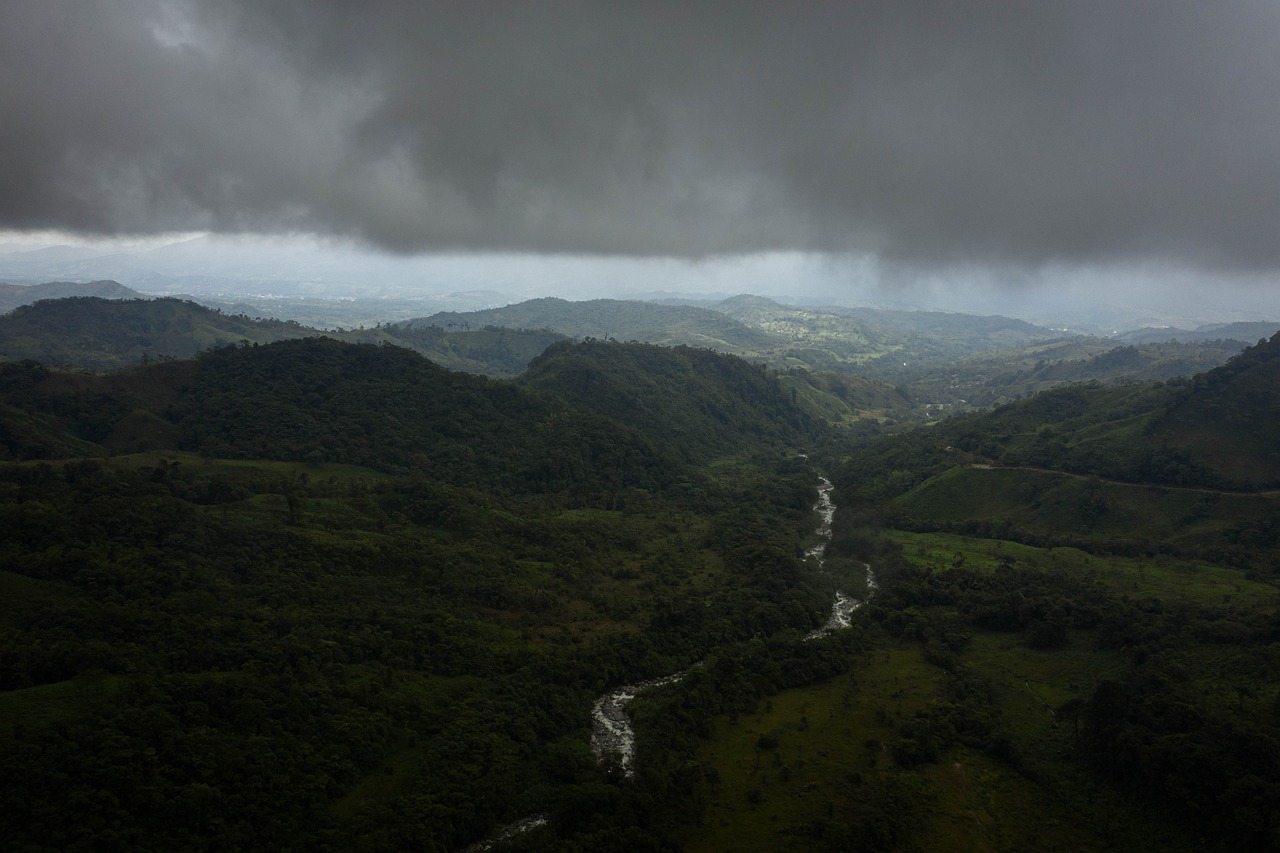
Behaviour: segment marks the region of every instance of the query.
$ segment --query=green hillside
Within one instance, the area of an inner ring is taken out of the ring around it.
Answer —
[[[1274,431],[1280,335],[1191,380],[1071,385],[915,430],[876,434],[912,402],[890,386],[839,374],[773,368],[704,348],[556,341],[514,382],[450,371],[403,347],[319,337],[230,346],[108,373],[64,372],[25,359],[0,364],[0,829],[11,849],[468,849],[522,819],[531,828],[492,849],[553,850],[1269,850],[1280,835],[1280,657],[1280,485]],[[679,673],[629,705],[637,736],[632,772],[591,752],[593,703],[619,686]],[[814,558],[818,474],[834,481],[835,515],[823,566]],[[838,591],[866,598],[847,628],[817,637]],[[427,336],[486,333],[491,355],[506,333],[496,328],[420,330]]]
[[[445,370],[404,348],[348,344],[322,337],[208,351],[193,363],[160,364],[102,377],[64,377],[24,363],[3,368],[10,394],[4,426],[10,457],[61,455],[78,443],[94,442],[105,450],[184,450],[222,458],[348,463],[394,473],[416,472],[461,485],[484,483],[525,491],[544,489],[551,483],[580,499],[660,486],[673,476],[669,463],[642,438],[625,426],[529,393],[514,385]],[[38,444],[40,418],[53,442]],[[55,422],[65,431],[51,433]]]
[[[588,751],[592,701],[606,688],[684,669],[721,647],[778,635],[808,661],[805,672],[832,674],[838,658],[797,641],[825,619],[835,581],[807,568],[800,555],[812,538],[815,475],[799,457],[766,449],[801,435],[774,414],[759,418],[779,433],[717,432],[715,470],[686,464],[626,423],[570,405],[549,391],[447,371],[404,349],[314,338],[221,349],[106,375],[55,372],[29,361],[0,365],[0,555],[0,831],[12,849],[141,848],[462,849],[529,813],[555,813],[548,846],[596,849],[608,838],[654,847],[686,788],[679,780],[636,788]],[[775,382],[743,362],[709,353],[585,344],[583,350],[618,381],[633,379],[623,366],[657,366],[666,352],[688,358],[707,402],[742,410],[734,395],[779,393]],[[660,398],[690,393],[674,375],[653,389]],[[564,346],[543,361],[548,370],[579,347]]]
[[[862,338],[873,339],[890,330],[898,337],[912,339],[914,343],[928,341],[938,352],[952,354],[962,351],[975,351],[1022,345],[1057,337],[1058,333],[1027,322],[1006,317],[923,311],[895,311],[861,307],[828,306],[804,308],[782,305],[763,297],[738,296],[716,304],[716,309],[754,326],[762,326],[771,322],[785,322],[788,318],[813,330],[835,331],[846,329],[860,330]]]
[[[837,365],[855,363],[862,357],[900,348],[903,343],[884,330],[861,320],[825,310],[792,308],[763,297],[740,295],[707,306],[752,328],[769,334],[789,346],[785,357],[792,363],[817,369],[834,369]]]
[[[374,332],[353,331],[334,335],[340,339],[363,342],[387,342],[415,350],[440,365],[449,369],[498,377],[514,377],[523,372],[529,363],[552,344],[566,339],[566,335],[546,329],[527,330],[488,326],[474,329],[444,328],[427,326],[384,325]]]
[[[1111,383],[1150,382],[1190,376],[1218,367],[1245,347],[1237,341],[1221,340],[1193,343],[1167,342],[1117,346],[1114,340],[1083,336],[1064,339],[1053,339],[1008,349],[996,349],[958,356],[942,364],[930,361],[913,361],[906,363],[888,356],[861,368],[866,375],[910,390],[915,398],[952,409],[969,410],[1005,403],[1068,384],[1093,381]]]
[[[103,280],[85,283],[75,282],[50,282],[34,285],[22,285],[0,284],[0,314],[4,314],[22,305],[29,305],[43,300],[60,299],[75,297],[93,297],[105,299],[136,299],[143,298],[143,294],[110,280]]]
[[[366,329],[320,331],[294,322],[226,314],[193,302],[173,299],[128,299],[91,296],[50,299],[23,306],[0,318],[0,361],[30,359],[49,365],[108,371],[160,358],[189,358],[203,351],[242,342],[260,343],[319,336],[357,343],[391,343],[418,351],[450,369],[497,376],[513,376],[523,371],[530,361],[552,343],[565,339],[563,335],[548,331],[520,331],[493,327],[470,329],[413,328],[387,325]]]
[[[855,456],[875,472],[894,464],[917,479],[955,462],[942,448],[975,463],[1042,468],[1129,482],[1248,491],[1280,487],[1280,439],[1271,427],[1280,380],[1280,362],[1275,338],[1245,350],[1222,366],[1189,379],[1177,379],[1164,383],[1105,385],[1092,381],[1044,391],[1025,400],[945,420],[934,430],[859,451]]]
[[[774,336],[783,344],[766,358],[770,364],[803,366],[815,370],[857,374],[896,386],[927,409],[917,414],[929,421],[942,412],[986,407],[1071,383],[1087,381],[1116,382],[1164,380],[1210,370],[1240,351],[1243,345],[1225,335],[1118,347],[1115,340],[1081,336],[1064,337],[1058,332],[1012,318],[923,311],[897,311],[829,306],[810,308],[786,307],[763,297],[740,296],[717,302],[700,303]]]
[[[0,318],[0,360],[33,359],[52,366],[72,366],[103,370],[136,364],[149,357],[187,358],[212,347],[226,346],[244,340],[257,344],[285,338],[303,337],[314,332],[295,323],[275,321],[252,321],[244,317],[228,316],[191,302],[169,299],[108,299],[93,296],[48,300],[23,306]]]
[[[871,379],[832,372],[811,372],[797,367],[780,374],[779,379],[784,387],[794,392],[797,404],[814,418],[836,426],[848,426],[865,421],[891,420],[909,413],[915,406],[914,401],[900,389]]]
[[[887,311],[867,308],[785,306],[760,296],[737,296],[706,306],[789,343],[788,359],[820,370],[866,364],[877,358],[900,361],[940,361],[980,351],[1030,345],[1060,337],[1059,333],[1015,319],[934,312]]]
[[[1267,341],[1261,341],[1223,365],[1175,387],[1175,394],[1164,413],[1153,424],[1152,435],[1212,471],[1219,472],[1221,483],[1245,488],[1280,487],[1280,432],[1275,428],[1280,416],[1280,332]]]
[[[1175,328],[1145,328],[1124,332],[1116,337],[1128,343],[1160,342],[1165,341],[1196,342],[1205,342],[1219,340],[1235,340],[1245,344],[1272,337],[1280,326],[1280,321],[1242,321],[1238,322],[1203,325],[1193,330]]]
[[[716,312],[688,306],[677,307],[636,301],[605,299],[572,302],[556,298],[542,298],[500,308],[462,313],[444,312],[403,324],[409,326],[468,327],[473,328],[489,325],[520,329],[550,329],[575,338],[595,338],[652,343],[664,345],[688,345],[734,352],[752,352],[773,347],[775,340]]]
[[[1272,427],[1280,381],[1280,346],[1275,338],[1245,350],[1222,366],[1189,380],[1174,380],[1166,385],[1111,388],[1084,386],[1048,392],[1020,406],[992,414],[992,425],[1009,436],[995,458],[1010,464],[1030,464],[1138,482],[1154,482],[1248,490],[1280,487],[1280,437]],[[956,445],[972,450],[979,449],[971,429]],[[979,420],[978,432],[986,429]]]
[[[879,326],[933,341],[938,356],[948,356],[968,352],[1026,346],[1060,337],[1060,333],[1025,321],[1001,316],[983,316],[949,312],[923,311],[899,311],[859,307],[846,309],[832,308],[832,312],[847,314]]]
[[[1272,432],[1277,381],[1279,335],[1206,374],[1168,384],[1068,387],[912,432],[831,446],[838,510],[831,553],[870,561],[881,587],[856,626],[865,653],[843,676],[775,693],[765,701],[713,715],[706,737],[689,743],[706,769],[697,792],[704,820],[687,823],[680,838],[687,850],[883,849],[1269,850],[1280,832],[1280,695],[1274,678],[1276,621],[1280,613],[1280,507]],[[669,726],[698,693],[676,687],[654,709],[655,726]]]
[[[556,395],[576,407],[608,416],[645,434],[657,446],[692,461],[705,461],[745,447],[798,448],[813,440],[815,423],[802,412],[793,396],[766,367],[704,349],[590,341],[579,344],[556,344],[534,361],[518,381],[524,387]]]

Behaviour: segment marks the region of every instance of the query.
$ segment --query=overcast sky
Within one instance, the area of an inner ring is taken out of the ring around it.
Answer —
[[[458,2],[318,0],[3,0],[0,23],[0,229],[131,236],[180,231],[333,236],[400,253],[507,253],[700,259],[785,253],[851,258],[901,277],[944,281],[958,272],[1014,282],[1039,281],[1047,270],[1171,269],[1266,286],[1280,269],[1280,2],[955,2]]]

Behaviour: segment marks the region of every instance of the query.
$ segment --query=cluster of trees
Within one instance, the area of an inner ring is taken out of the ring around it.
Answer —
[[[904,496],[955,466],[1006,464],[1073,470],[1148,483],[1232,483],[1231,471],[1220,468],[1211,452],[1192,453],[1178,442],[1193,427],[1200,430],[1223,399],[1235,402],[1242,423],[1271,404],[1261,389],[1273,388],[1278,342],[1273,338],[1206,377],[1160,386],[1113,388],[1091,385],[1061,389],[981,415],[961,416],[926,432],[879,438],[849,453],[837,479],[837,503],[861,503],[856,516],[862,532],[838,531],[836,540],[867,552],[876,547],[881,588],[866,614],[891,635],[921,642],[927,660],[947,670],[964,695],[912,717],[889,748],[904,767],[934,760],[958,742],[1020,767],[1022,760],[998,717],[1000,699],[984,692],[964,654],[971,635],[996,631],[1038,651],[1051,651],[1082,642],[1120,655],[1128,664],[1121,675],[1077,686],[1078,694],[1056,711],[1071,722],[1071,754],[1121,791],[1233,849],[1268,850],[1280,843],[1280,699],[1272,677],[1280,634],[1273,603],[1256,591],[1209,600],[1170,596],[1155,585],[1134,598],[1118,593],[1104,556],[1182,552],[1248,569],[1254,581],[1272,578],[1275,541],[1262,521],[1222,518],[1214,545],[1207,538],[1184,545],[1162,541],[1138,523],[1125,530],[1079,524],[1092,513],[1104,518],[1113,510],[1098,480],[1068,478],[1076,501],[1054,527],[1052,515],[1023,513],[1025,528],[990,515],[978,516],[984,470],[964,473],[972,512]],[[1091,571],[1032,568],[1007,558],[996,568],[912,566],[889,546],[876,544],[877,525],[1018,542],[1041,547],[1071,545],[1103,556]],[[1240,463],[1267,471],[1269,447],[1237,441],[1231,418],[1214,424],[1227,446],[1247,448]],[[992,476],[987,488],[1024,489],[1029,503],[1042,498],[1031,480]],[[1212,513],[1223,496],[1206,490],[1190,512],[1190,521]],[[1270,517],[1258,498],[1258,518]],[[1143,493],[1128,487],[1137,506]]]
[[[1077,641],[1121,653],[1130,665],[1121,677],[1078,686],[1082,692],[1055,711],[1072,722],[1074,754],[1132,796],[1164,808],[1171,821],[1187,819],[1200,832],[1219,838],[1232,849],[1273,850],[1280,838],[1280,699],[1273,680],[1280,626],[1270,609],[1128,598],[1106,583],[1104,562],[1092,573],[1034,569],[1006,560],[994,571],[978,571],[959,564],[940,571],[922,570],[888,551],[880,574],[881,588],[866,615],[890,635],[921,643],[927,660],[947,671],[946,698],[902,722],[899,739],[886,745],[904,769],[938,760],[952,745],[965,744],[1021,769],[1022,760],[1001,715],[1000,700],[962,653],[976,631],[1020,635],[1025,646],[1046,652]],[[1213,675],[1193,675],[1213,659]]]
[[[1184,670],[1163,656],[1145,663],[1118,681],[1104,681],[1087,700],[1081,748],[1089,761],[1121,786],[1190,817],[1207,833],[1231,839],[1236,850],[1274,850],[1280,843],[1280,719],[1280,700],[1258,711],[1245,706],[1265,702],[1255,684],[1237,684],[1238,706],[1230,712],[1215,708],[1186,681]]]
[[[598,813],[623,798],[667,802],[598,766],[587,748],[590,703],[610,686],[684,669],[716,649],[780,633],[798,637],[824,620],[835,581],[812,571],[799,556],[812,533],[815,476],[801,458],[770,448],[803,435],[789,427],[764,433],[722,431],[705,444],[737,454],[715,474],[660,450],[643,432],[540,391],[445,371],[402,349],[304,340],[215,350],[194,361],[154,365],[109,377],[65,376],[31,363],[5,366],[2,384],[7,460],[0,464],[0,583],[8,593],[0,615],[0,833],[17,849],[65,849],[95,843],[142,847],[398,848],[458,849],[521,814],[551,810],[550,849],[563,849],[600,820],[626,824],[624,813]],[[712,408],[739,387],[772,394],[774,379],[736,361],[719,371],[701,355],[679,354],[710,374],[697,389],[668,387],[684,406],[706,391]],[[123,423],[147,424],[139,413],[168,426],[138,433],[140,456],[110,457]],[[640,827],[621,831],[654,841],[661,835]]]
[[[680,466],[633,429],[502,382],[445,371],[406,349],[350,344],[319,338],[209,351],[192,363],[153,365],[112,377],[86,377],[70,386],[35,363],[6,365],[3,378],[9,415],[0,420],[10,458],[70,456],[86,442],[109,446],[124,423],[146,421],[154,426],[132,449],[163,447],[194,451],[210,457],[351,463],[393,473],[420,472],[454,484],[527,492],[561,491],[572,502],[612,505],[629,489],[659,490],[672,484]]]
[[[590,339],[580,344],[557,343],[533,361],[519,380],[520,386],[555,395],[577,407],[606,415],[640,430],[658,446],[667,448],[689,461],[704,462],[746,446],[794,447],[812,441],[818,425],[802,411],[774,373],[763,366],[703,349],[635,344],[613,344]]]
[[[375,846],[408,843],[451,849],[485,834],[497,818],[552,807],[573,811],[577,784],[614,784],[585,752],[590,704],[607,686],[685,668],[714,648],[783,630],[797,636],[820,622],[831,591],[796,558],[809,520],[800,508],[813,497],[800,472],[767,474],[702,499],[651,497],[643,511],[565,514],[557,496],[508,498],[416,478],[314,480],[233,466],[168,463],[136,467],[82,462],[0,465],[0,579],[10,591],[0,661],[0,789],[4,790],[3,834],[16,848],[73,847],[92,839],[129,846],[341,846],[362,837]],[[762,510],[743,516],[735,506],[747,494],[761,497]],[[770,499],[787,511],[769,514]]]

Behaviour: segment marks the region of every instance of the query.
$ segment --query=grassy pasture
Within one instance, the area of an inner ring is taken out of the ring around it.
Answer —
[[[1157,598],[1212,606],[1230,603],[1273,609],[1280,604],[1280,591],[1273,586],[1250,580],[1242,570],[1201,560],[1182,559],[1165,555],[1150,557],[1096,556],[1074,548],[1063,547],[1041,548],[1003,540],[981,539],[954,534],[887,531],[890,538],[902,545],[905,555],[919,566],[940,570],[957,565],[980,571],[995,571],[1004,561],[1040,569],[1092,574],[1117,592],[1137,598]]]
[[[878,651],[858,673],[808,688],[786,691],[761,704],[756,713],[733,720],[722,718],[715,722],[712,737],[698,758],[714,770],[718,781],[704,786],[708,805],[702,825],[685,840],[688,851],[812,850],[813,839],[785,833],[807,823],[828,819],[835,804],[881,773],[893,771],[883,745],[894,734],[894,721],[927,705],[936,694],[942,672],[926,664],[918,648],[908,647]]]
[[[17,737],[22,732],[31,732],[80,715],[97,706],[110,703],[125,683],[124,677],[88,674],[74,679],[15,690],[0,691],[0,733]]]
[[[1096,631],[1070,628],[1065,645],[1050,651],[1031,648],[1024,632],[989,631],[966,625],[970,639],[956,654],[956,665],[985,685],[1012,747],[1010,760],[959,743],[937,760],[908,771],[895,762],[893,747],[914,713],[950,702],[946,689],[950,674],[927,661],[920,648],[884,639],[848,675],[770,697],[748,716],[718,719],[698,758],[709,771],[700,793],[707,805],[702,823],[682,840],[693,851],[854,849],[1016,851],[1024,850],[1171,851],[1220,848],[1188,831],[1179,817],[1112,787],[1075,756],[1083,703],[1102,682],[1123,679],[1132,663],[1125,653],[1102,647]],[[1280,589],[1248,578],[1244,570],[1203,560],[1161,555],[1146,557],[1102,556],[1071,547],[1038,547],[1005,540],[896,530],[886,531],[913,564],[941,573],[956,567],[991,573],[1006,565],[1097,579],[1120,600],[1158,601],[1165,611],[1184,609],[1199,626],[1162,651],[1202,699],[1204,711],[1243,722],[1264,717],[1280,706],[1280,687],[1274,683],[1280,648],[1232,639],[1273,616],[1280,605]],[[1167,507],[1181,500],[1200,526],[1229,523],[1232,512],[1262,516],[1275,506],[1269,496],[1221,494],[1208,503],[1192,491],[1118,486],[1113,494],[1130,499],[1126,511],[1137,512],[1148,499]],[[866,824],[866,814],[910,812],[893,837],[850,847],[842,833],[855,826],[890,826],[894,821]],[[1013,507],[1008,493],[974,492],[971,504],[995,514]],[[1041,480],[1039,472],[982,472],[1003,474],[1006,484],[1018,489]],[[935,625],[960,616],[946,607],[929,608]],[[1062,478],[1045,475],[1044,481],[1060,487]]]
[[[1153,547],[1198,548],[1258,535],[1280,523],[1280,496],[1275,493],[1237,493],[1204,489],[1130,484],[1055,472],[1010,468],[954,467],[926,481],[893,502],[894,509],[909,517],[926,518],[939,524],[984,521],[1032,534],[1053,535],[1068,534],[1099,543],[1132,540],[1137,532]]]
[[[389,480],[392,476],[363,466],[338,463],[224,459],[209,457],[196,453],[175,450],[138,453],[111,457],[101,460],[104,466],[112,469],[127,470],[178,464],[183,470],[200,475],[215,475],[232,479],[254,479],[266,476],[294,479],[305,474],[313,482],[347,482],[363,480]]]
[[[947,673],[925,661],[918,647],[890,645],[875,649],[852,673],[820,684],[776,694],[749,716],[718,719],[699,759],[714,771],[699,793],[708,802],[702,823],[682,840],[688,851],[763,851],[857,849],[1010,851],[1027,850],[1190,850],[1195,846],[1066,760],[1073,735],[1068,717],[1050,711],[1124,664],[1112,655],[1091,650],[1087,638],[1076,636],[1066,653],[1035,652],[1021,646],[1016,637],[994,633],[977,635],[961,657],[990,681],[1022,762],[1021,769],[963,745],[951,749],[938,761],[910,774],[896,767],[889,748],[899,734],[899,726],[916,712],[942,700]],[[840,847],[832,834],[842,821],[878,808],[908,810],[907,830],[887,846]]]

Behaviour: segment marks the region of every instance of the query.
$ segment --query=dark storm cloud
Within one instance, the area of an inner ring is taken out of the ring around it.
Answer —
[[[198,229],[351,235],[395,250],[486,249],[695,256],[776,249],[864,252],[914,264],[1076,262],[1147,256],[1233,269],[1280,266],[1280,5],[1260,2],[855,3],[473,3],[246,0],[237,2],[7,0],[0,15],[0,226],[124,233]]]

